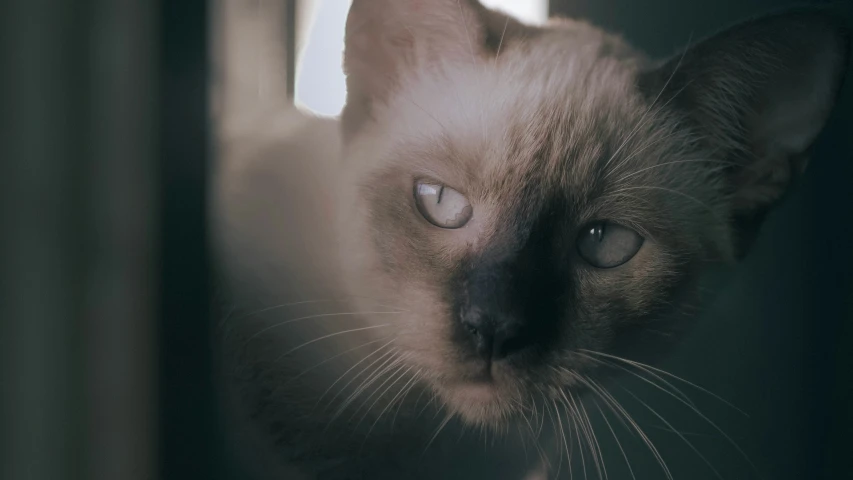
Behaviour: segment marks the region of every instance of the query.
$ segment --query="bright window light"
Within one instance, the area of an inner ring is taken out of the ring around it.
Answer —
[[[304,46],[299,56],[295,89],[295,102],[298,107],[322,116],[337,116],[342,110],[346,97],[345,77],[342,68],[342,57],[346,17],[352,0],[304,0],[299,3],[300,9],[309,9],[309,15],[305,19],[309,24]],[[547,19],[548,0],[480,0],[483,5],[506,12],[526,23],[541,24]]]
[[[548,0],[480,0],[480,3],[487,7],[505,12],[525,23],[536,25],[544,23],[547,19],[548,13]]]
[[[299,56],[295,89],[295,105],[319,115],[334,116],[339,114],[345,102],[346,92],[345,78],[342,68],[342,59],[346,19],[351,0],[313,0],[310,5],[306,2],[300,2],[300,8],[311,8],[311,16],[306,20],[310,22],[304,46]]]

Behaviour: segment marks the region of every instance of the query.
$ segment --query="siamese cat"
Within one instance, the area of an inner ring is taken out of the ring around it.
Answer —
[[[745,255],[764,217],[805,169],[808,150],[830,115],[846,70],[849,45],[845,28],[823,11],[806,9],[774,14],[742,23],[692,45],[666,61],[652,61],[616,36],[581,21],[554,19],[542,26],[529,26],[471,0],[354,0],[347,20],[344,58],[348,95],[341,119],[319,119],[289,109],[258,118],[221,135],[212,213],[223,312],[217,346],[236,440],[261,478],[376,479],[569,478],[572,463],[585,453],[591,476],[604,460],[590,440],[592,427],[582,399],[596,395],[614,420],[620,408],[609,401],[603,378],[631,365],[665,383],[666,377],[648,365],[675,343],[706,300],[706,284]],[[642,437],[642,429],[619,418],[627,429]]]

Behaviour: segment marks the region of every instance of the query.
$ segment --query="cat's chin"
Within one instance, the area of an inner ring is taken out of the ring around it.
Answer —
[[[464,422],[477,425],[491,424],[499,420],[505,410],[500,399],[500,393],[493,382],[462,382],[442,388],[441,394],[446,405],[452,409]]]
[[[513,402],[496,382],[489,380],[479,380],[475,381],[462,381],[451,384],[445,384],[439,388],[439,395],[447,407],[457,415],[464,422],[471,425],[497,427],[506,421],[511,415]]]

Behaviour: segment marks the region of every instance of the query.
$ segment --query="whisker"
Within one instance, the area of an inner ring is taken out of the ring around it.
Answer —
[[[392,338],[391,340],[378,348],[351,366],[330,385],[318,399],[315,405],[315,409],[326,395],[330,392],[332,388],[346,376],[351,371],[363,362],[377,353],[390,345],[395,341]],[[393,349],[390,349],[364,368],[368,368],[389,354],[393,353]],[[339,390],[339,391],[330,401],[331,404],[344,390],[358,375],[357,375]],[[361,373],[365,372],[363,369]]]
[[[520,413],[523,419],[528,427],[529,433],[530,431],[531,436],[535,435],[535,432],[529,418],[527,414],[525,414],[524,410],[521,410]]]
[[[629,160],[645,150],[646,148],[659,143],[666,139],[675,137],[674,133],[670,132],[657,140],[646,144],[637,151],[632,153],[617,163],[611,171],[615,171],[620,170],[623,166],[627,164]],[[683,86],[662,105],[661,108],[665,108],[670,102],[681,94],[692,82],[692,79]],[[638,129],[646,124],[646,120],[642,120],[640,124],[636,128],[634,132],[631,136],[635,134]],[[649,111],[654,105],[653,103],[650,107]]]
[[[539,440],[534,429],[529,417],[521,410],[521,415],[526,424],[528,430],[531,436],[532,441],[533,445],[536,449],[541,460],[544,454],[539,444]],[[525,446],[525,458],[527,458],[527,450]],[[523,441],[523,447],[525,444]],[[535,416],[534,421],[535,423]]]
[[[397,311],[373,311],[371,312],[343,312],[337,313],[319,314],[304,316],[277,323],[266,327],[260,330],[251,336],[245,341],[244,346],[262,334],[274,328],[293,323],[306,320],[321,318],[337,317],[341,316],[362,315],[393,314],[401,314],[405,312]]]
[[[527,440],[526,433],[523,429],[521,424],[516,423],[516,432],[521,442],[522,449],[524,454],[524,460],[526,464],[529,460],[529,456],[527,444]],[[524,416],[523,412],[521,416]]]
[[[613,198],[625,197],[634,200],[638,204],[644,204],[648,206],[654,207],[654,203],[645,198],[630,194],[620,190],[612,192],[608,192],[600,198],[603,200]],[[644,230],[643,233],[648,235]]]
[[[622,366],[608,361],[591,357],[580,352],[575,352],[596,363],[621,370],[663,391],[669,395],[673,395],[673,393],[663,388],[654,382],[642,376],[637,373]],[[690,405],[696,408],[694,402],[685,394],[683,392],[661,377],[651,372],[646,372],[659,380],[671,388],[685,400]]]
[[[566,455],[570,473],[571,471],[571,457],[568,448],[568,444],[563,426],[562,420],[559,415],[559,413],[554,402],[555,414],[557,417],[557,422],[554,421],[554,418],[551,414],[551,410],[548,402],[544,402],[543,406],[551,419],[552,429],[554,431],[555,435],[559,433],[560,442],[557,446],[560,451],[560,454],[558,460],[557,470],[555,476],[558,478],[561,471],[563,460],[562,450],[559,445],[563,445],[566,450]]]
[[[690,163],[709,163],[727,166],[740,166],[735,162],[707,159],[683,159],[685,160],[680,160],[665,162],[640,169],[625,175],[616,180],[615,183],[621,183],[631,177],[652,169],[659,168],[670,165]],[[613,172],[612,171],[607,173],[608,175]]]
[[[658,186],[646,185],[634,185],[632,186],[625,186],[615,190],[612,194],[617,194],[625,191],[634,190],[640,190],[645,189],[658,190],[682,196],[693,201],[707,210],[712,213],[715,213],[712,208],[691,195],[685,193],[678,190]]]
[[[603,178],[607,179],[611,176],[619,171],[633,159],[647,150],[655,146],[662,144],[666,141],[675,137],[675,133],[669,133],[660,135],[652,141],[644,143],[641,147],[633,151],[625,157],[611,169],[606,172]],[[614,183],[618,183],[623,179],[619,179]]]
[[[574,429],[578,439],[578,445],[580,453],[583,470],[585,478],[587,477],[584,454],[583,453],[583,442],[581,441],[580,432],[578,429],[578,425],[580,422],[580,413],[572,395],[571,401],[564,390],[560,390],[559,392],[563,399],[562,403],[565,405],[571,416]],[[583,431],[587,444],[591,449],[591,440],[585,428],[585,425],[581,424],[581,431]],[[593,459],[596,463],[598,461],[593,454]],[[598,468],[597,463],[596,464],[596,468]],[[599,477],[601,472],[599,470]]]
[[[397,95],[409,102],[419,109],[434,121],[443,131],[448,131],[444,124],[420,105],[402,91],[392,90],[392,88],[386,88],[384,93]],[[413,39],[419,37],[404,20],[403,16],[395,15],[390,15],[386,22],[394,22],[406,30]],[[374,20],[368,20],[361,25],[354,27],[347,32],[347,36],[357,35],[364,28],[375,26]],[[373,75],[381,75],[389,84],[393,84],[397,81],[392,75],[384,74],[374,70]],[[379,25],[384,26],[384,23]]]
[[[571,415],[572,421],[572,426],[574,430],[576,437],[578,441],[578,451],[579,451],[582,468],[585,480],[588,480],[588,475],[586,466],[585,459],[583,440],[581,437],[579,428],[578,427],[579,422],[579,418],[575,410],[573,408]]]
[[[739,453],[747,462],[758,476],[762,477],[758,469],[748,456],[739,445],[739,444],[732,439],[727,433],[714,422],[698,410],[694,409],[694,411],[698,416],[704,420],[722,435]],[[673,397],[677,400],[689,406],[688,404],[678,397]]]
[[[319,367],[337,358],[346,354],[362,348],[369,345],[382,341],[388,338],[387,336],[380,339],[376,339],[346,350],[324,360],[305,370],[299,374],[287,380],[283,385],[285,386],[298,379],[314,369]]]
[[[444,419],[439,426],[426,445],[423,451],[422,456],[427,452],[429,448],[436,439],[440,433],[442,431],[452,418],[452,413],[447,413]]]
[[[499,40],[499,43],[497,48],[495,57],[494,62],[496,68],[498,61],[500,55],[503,42],[508,25],[509,19],[508,15],[505,19],[505,24]]]
[[[433,115],[423,107],[419,104],[410,98],[405,96],[405,99],[419,109],[425,114],[429,117],[445,132],[449,131],[446,126]]]
[[[720,480],[724,480],[717,470],[706,458],[684,435],[679,432],[664,418],[656,411],[632,392],[622,386],[623,391],[624,390],[647,409],[661,421],[675,432],[706,464]]]
[[[594,445],[598,456],[597,466],[600,466],[599,475],[599,479],[601,479],[601,474],[603,470],[605,480],[609,479],[600,444],[597,438],[597,436],[585,407],[579,398],[577,402],[587,426],[587,430],[592,438],[592,445]],[[572,395],[570,391],[568,395]]]
[[[439,400],[437,394],[430,392],[430,398],[428,401],[417,414],[416,418],[418,418],[425,412],[428,407]],[[441,407],[440,406],[435,410],[437,410],[433,418],[437,417]]]
[[[604,398],[610,398],[608,404],[619,410],[624,417],[631,425],[644,442],[655,458],[663,470],[668,480],[673,480],[671,472],[659,451],[651,440],[628,412],[622,406],[606,389],[599,385],[593,379],[586,377],[578,377],[583,383],[587,384],[590,388],[598,390]]]
[[[415,367],[410,365],[407,369],[403,370],[401,374],[386,388],[386,390],[381,393],[370,407],[366,410],[365,414],[359,422],[359,425],[373,408],[378,401],[395,385],[409,373]],[[407,384],[404,384],[403,388],[392,398],[379,414],[369,429],[365,437],[365,442],[382,417],[394,404],[397,398],[404,390]],[[413,377],[408,381],[410,382],[416,377]]]
[[[402,311],[408,311],[399,307],[387,305],[374,298],[361,295],[348,295],[343,297],[318,299],[289,302],[267,307],[244,314],[241,316],[234,319],[239,320],[266,312],[282,308],[301,305],[339,302],[343,302],[349,298],[361,298],[374,301],[376,304],[384,307]],[[232,310],[232,314],[235,309],[236,311],[236,305]]]
[[[544,422],[545,414],[544,410],[542,411],[539,423],[540,423],[539,427],[537,431],[537,439],[541,436],[542,429],[544,428]],[[546,396],[542,390],[541,387],[534,385],[538,392],[543,402],[543,409],[547,403],[546,400]],[[535,407],[535,402],[534,405]]]
[[[239,320],[254,316],[259,314],[278,309],[293,306],[308,304],[328,303],[338,301],[340,301],[336,299],[320,299],[316,300],[309,300],[292,302],[280,304],[273,306],[260,309],[243,315],[239,317],[235,318],[235,320]]]
[[[392,324],[380,324],[382,325],[377,325],[346,330],[325,335],[318,338],[311,340],[289,350],[275,359],[276,362],[283,358],[300,349],[317,342],[326,339],[345,334],[390,326]]]
[[[456,441],[457,445],[459,444],[467,431],[465,427],[467,426],[463,425],[462,424],[462,428],[460,428],[460,433]]]
[[[403,386],[398,394],[398,395],[403,394],[402,395],[397,403],[397,407],[390,423],[390,428],[392,431],[397,417],[407,397],[415,387],[422,374],[422,369],[418,369],[412,376],[408,383]],[[396,396],[392,401],[392,403],[396,401]]]
[[[680,67],[687,51],[685,48],[678,62],[668,78],[656,96],[651,103],[643,113],[638,123],[622,143],[606,162],[603,169],[605,169],[622,149],[633,137],[645,123],[649,114],[663,93],[664,93]]]
[[[428,390],[427,388],[422,388],[420,392],[413,405],[413,409],[416,409],[419,404],[421,399],[423,396]],[[428,400],[424,408],[429,405],[430,401]],[[422,410],[421,410],[417,416],[420,416],[418,415],[424,411]]]
[[[667,427],[658,425],[651,424],[647,426],[664,432],[671,433],[675,434],[680,433],[683,435],[690,437],[713,438],[718,438],[717,436],[705,433],[688,432],[680,430],[676,431]]]
[[[664,187],[645,185],[639,186],[626,186],[616,190],[614,193],[630,190],[639,190],[643,189],[664,191],[670,193],[681,196],[694,202],[705,209],[720,223],[725,223],[713,209],[702,201],[689,194],[676,190]]]
[[[369,408],[368,407],[355,427],[356,429],[375,406],[378,401],[385,395],[396,382],[404,376],[406,372],[414,368],[413,366],[406,367],[401,358],[401,360],[393,370],[389,370],[387,377],[382,383],[377,386],[371,394],[367,396],[359,407],[355,411],[350,420],[354,419],[357,414],[366,404],[372,398],[376,395],[376,398]],[[388,387],[380,393],[380,389],[388,383]]]
[[[532,418],[531,426],[532,428],[532,424],[540,423],[538,421],[539,416],[538,409],[536,405],[537,399],[534,394],[534,391],[529,394],[531,402]],[[541,429],[537,430],[532,429],[531,433],[536,441],[538,442]]]
[[[402,357],[396,352],[392,350],[393,354],[380,364],[377,368],[361,381],[359,385],[342,403],[338,408],[332,418],[332,420],[336,419],[339,415],[343,414],[352,402],[380,377],[387,372],[398,365],[403,361]],[[353,380],[359,376],[357,375]],[[364,369],[369,368],[369,366]]]
[[[718,395],[703,387],[665,370],[640,362],[600,352],[583,349],[578,350],[580,351],[601,356],[626,363],[641,369],[646,369],[660,374],[681,382],[713,397],[748,418],[750,416],[735,405]]]
[[[608,399],[601,395],[602,394],[590,387],[586,377],[564,368],[560,369],[569,374],[574,378],[583,383],[592,390],[592,392],[604,401],[606,406],[614,413],[616,419],[629,434],[635,438],[635,434],[631,427],[627,424],[620,414],[611,406]]]
[[[633,480],[636,480],[636,477],[631,466],[630,462],[624,449],[615,432],[607,418],[605,413],[601,408],[597,401],[594,400],[593,402],[600,414],[611,433],[626,463],[626,465]]]
[[[221,323],[225,324],[226,323],[230,320],[232,316],[237,310],[237,304],[233,303],[226,313],[222,316],[222,318]]]
[[[385,88],[386,94],[392,94],[401,96],[405,100],[413,105],[425,114],[439,126],[442,131],[447,132],[449,131],[445,124],[440,121],[432,114],[408,95],[403,92],[389,88]],[[389,82],[393,84],[395,80],[391,75],[383,75]],[[456,95],[458,101],[459,100],[458,95]],[[374,74],[378,74],[376,71]]]

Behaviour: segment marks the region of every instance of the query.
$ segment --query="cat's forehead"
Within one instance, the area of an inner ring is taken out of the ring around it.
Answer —
[[[615,150],[627,131],[635,126],[643,108],[634,87],[636,64],[609,54],[614,50],[599,43],[587,44],[557,35],[514,49],[510,47],[495,60],[472,59],[471,63],[460,63],[414,74],[403,81],[398,92],[385,114],[392,138],[403,144],[417,145],[432,153],[426,161],[436,167],[449,169],[457,176],[473,176],[481,180],[534,175],[555,179],[560,176],[578,180],[590,172],[593,163],[607,152]]]

